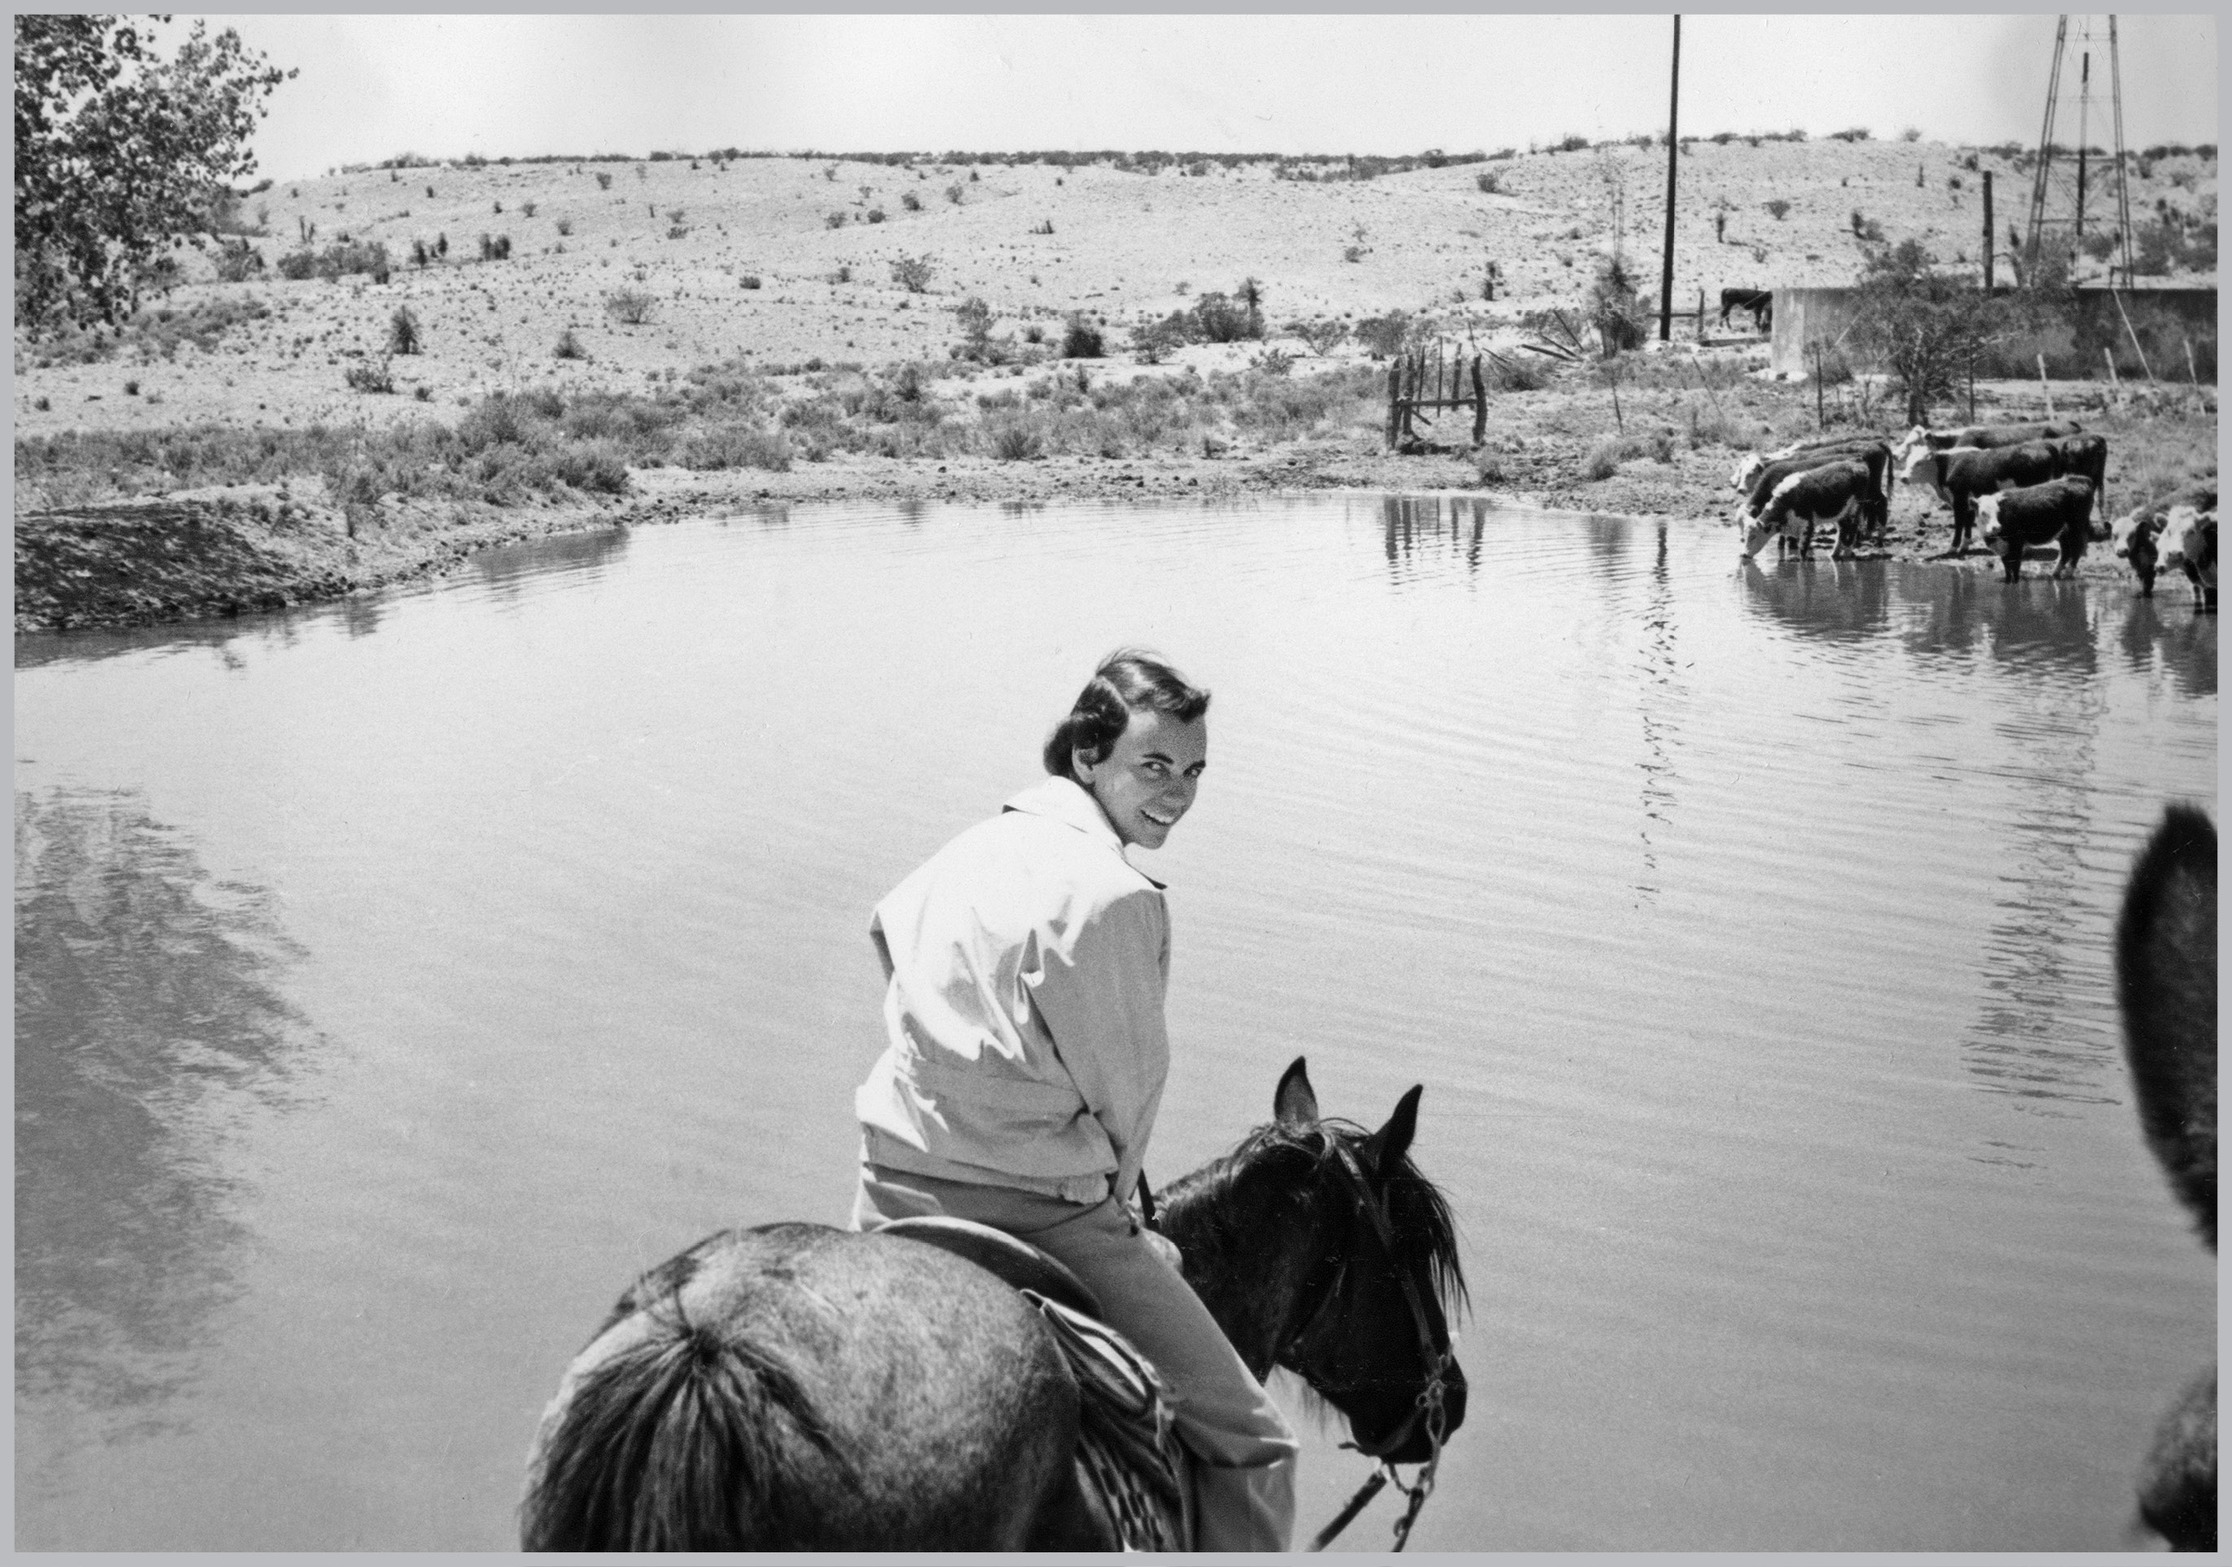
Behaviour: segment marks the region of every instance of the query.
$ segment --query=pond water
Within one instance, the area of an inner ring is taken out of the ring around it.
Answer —
[[[1344,496],[1182,506],[793,508],[493,552],[442,585],[217,628],[16,643],[16,1541],[20,1548],[506,1548],[528,1438],[562,1368],[633,1273],[723,1224],[845,1217],[856,1150],[849,1095],[880,1044],[869,906],[922,857],[1035,777],[1038,746],[1100,654],[1125,641],[1157,646],[1214,691],[1211,764],[1194,815],[1145,866],[1172,886],[1174,1068],[1150,1168],[1164,1181],[1236,1142],[1301,1052],[1328,1112],[1377,1124],[1411,1082],[1426,1085],[1416,1155],[1458,1213],[1474,1303],[1461,1346],[1474,1395],[1414,1539],[1419,1549],[2103,1549],[2130,1545],[2131,1477],[2161,1407],[2214,1349],[2214,1272],[2142,1149],[2120,1062],[2107,942],[2124,872],[2167,797],[2216,801],[2216,628],[2182,594],[1878,562],[1739,566],[1727,531],[1435,499]],[[1306,1535],[1365,1475],[1279,1386],[1311,1434],[1300,1488]],[[1383,1498],[1342,1543],[1383,1550],[1395,1506]]]

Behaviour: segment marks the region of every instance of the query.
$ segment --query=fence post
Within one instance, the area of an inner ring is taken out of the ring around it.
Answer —
[[[2050,421],[2056,417],[2042,351],[2036,357],[2046,408],[2047,416]]]
[[[2189,337],[2183,337],[2182,341],[2189,368],[2189,378],[2195,391],[2199,392],[2196,364]]]
[[[1390,366],[1388,374],[1388,405],[1386,438],[1389,449],[1393,450],[1397,442],[1401,379],[1401,360],[1399,356]]]
[[[1481,357],[1476,354],[1472,367],[1472,380],[1475,406],[1473,432],[1473,444],[1477,447],[1484,443],[1486,410],[1485,395],[1485,382]]]

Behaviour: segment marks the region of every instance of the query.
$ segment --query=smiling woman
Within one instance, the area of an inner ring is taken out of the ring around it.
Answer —
[[[1191,1452],[1201,1550],[1286,1550],[1293,1520],[1295,1438],[1277,1407],[1181,1272],[1175,1245],[1151,1229],[1133,1203],[1170,1062],[1163,1010],[1171,944],[1163,888],[1127,861],[1128,847],[1159,848],[1190,806],[1206,761],[1208,695],[1154,655],[1126,648],[1104,660],[1046,744],[1042,760],[1050,776],[944,847],[879,903],[870,929],[886,978],[887,1047],[855,1097],[864,1136],[855,1228],[929,1216],[969,1220],[1024,1237],[1068,1266],[1102,1303],[1104,1318],[1148,1354],[1172,1395],[1177,1434]]]

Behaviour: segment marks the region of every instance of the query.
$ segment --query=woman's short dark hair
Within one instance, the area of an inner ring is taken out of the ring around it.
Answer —
[[[1074,778],[1072,752],[1083,751],[1095,762],[1105,758],[1116,739],[1124,733],[1133,711],[1158,711],[1185,723],[1201,718],[1210,703],[1210,692],[1187,682],[1172,666],[1151,652],[1124,647],[1104,659],[1046,743],[1042,757],[1048,774]]]

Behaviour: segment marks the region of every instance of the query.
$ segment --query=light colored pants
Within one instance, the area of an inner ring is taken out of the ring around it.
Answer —
[[[1069,1267],[1100,1299],[1106,1320],[1152,1360],[1173,1404],[1175,1429],[1192,1457],[1199,1551],[1287,1551],[1293,1530],[1295,1461],[1300,1447],[1287,1422],[1187,1282],[1155,1253],[1131,1214],[1112,1197],[1090,1207],[1009,1188],[954,1182],[864,1163],[852,1217],[854,1229],[870,1229],[899,1218],[942,1215],[979,1222],[1028,1240]]]

